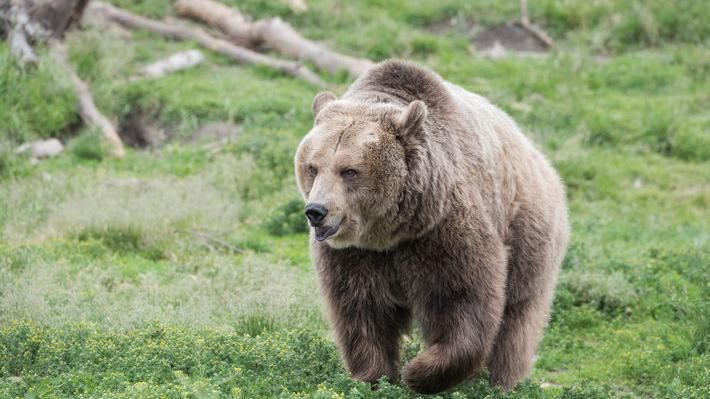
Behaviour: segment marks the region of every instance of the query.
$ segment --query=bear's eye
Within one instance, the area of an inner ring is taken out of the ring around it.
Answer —
[[[356,176],[358,173],[356,170],[352,169],[345,169],[341,171],[340,174],[343,178],[350,179]]]
[[[316,176],[318,172],[317,168],[312,165],[309,165],[308,168],[308,173],[310,177],[314,177]]]

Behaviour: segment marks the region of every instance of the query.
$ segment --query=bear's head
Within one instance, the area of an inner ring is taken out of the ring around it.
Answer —
[[[407,161],[407,146],[415,136],[422,134],[427,114],[427,107],[422,101],[414,100],[407,106],[399,106],[392,104],[366,104],[337,99],[333,93],[325,92],[315,96],[312,107],[315,119],[313,128],[301,141],[295,157],[295,169],[298,187],[306,203],[305,212],[316,241],[324,241],[332,248],[354,247],[381,250],[396,244],[393,232],[399,227],[398,213],[409,173]]]

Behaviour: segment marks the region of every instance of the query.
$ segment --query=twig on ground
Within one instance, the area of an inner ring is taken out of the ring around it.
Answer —
[[[146,30],[173,40],[192,40],[209,49],[226,56],[239,63],[247,64],[262,65],[278,70],[284,73],[306,81],[318,87],[326,87],[326,83],[315,74],[300,64],[290,61],[280,60],[233,44],[225,40],[215,38],[203,31],[185,26],[176,25],[150,19],[130,13],[103,2],[92,2],[89,8],[111,20],[131,29],[137,29]]]
[[[359,76],[374,64],[368,59],[352,57],[338,53],[302,36],[290,25],[279,18],[271,18],[249,22],[238,10],[212,0],[178,0],[174,7],[177,15],[202,21],[228,35],[232,42],[249,47],[256,47],[262,44],[292,59],[311,61],[316,67],[334,73],[340,70],[345,70],[354,76]]]

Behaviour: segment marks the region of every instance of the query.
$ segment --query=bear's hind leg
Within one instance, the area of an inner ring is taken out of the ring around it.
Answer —
[[[492,351],[489,355],[487,365],[490,372],[490,380],[492,384],[500,385],[506,389],[511,389],[530,372],[533,364],[536,348],[546,324],[554,292],[554,288],[559,267],[567,244],[568,236],[566,213],[563,208],[545,211],[521,206],[518,217],[511,226],[510,255],[507,280],[506,305],[501,326]]]
[[[502,324],[495,342],[494,347],[489,356],[487,364],[490,374],[490,382],[494,385],[499,385],[507,390],[512,388],[531,371],[534,358],[536,347],[546,323],[546,316],[549,306],[548,301],[535,298],[506,307]]]

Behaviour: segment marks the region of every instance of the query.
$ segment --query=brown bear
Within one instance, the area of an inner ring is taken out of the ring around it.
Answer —
[[[530,371],[538,342],[548,319],[556,278],[568,241],[569,231],[564,186],[546,158],[531,144],[508,115],[484,99],[442,79],[439,75],[405,61],[386,61],[365,72],[339,99],[330,92],[319,93],[313,101],[314,126],[299,145],[295,160],[297,184],[306,202],[305,213],[311,227],[311,254],[336,340],[348,369],[355,379],[373,382],[384,376],[394,381],[398,379],[401,337],[415,320],[427,348],[401,369],[402,382],[418,393],[441,392],[475,376],[483,365],[488,367],[491,382],[510,390]]]

